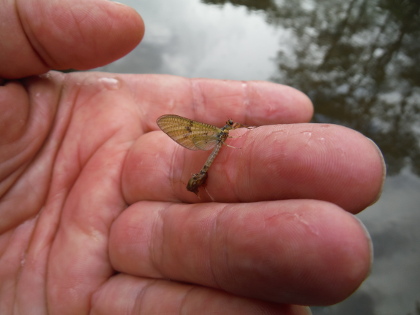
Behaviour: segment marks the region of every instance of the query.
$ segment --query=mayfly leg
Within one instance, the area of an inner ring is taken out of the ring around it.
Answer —
[[[191,191],[198,195],[198,188],[205,183],[206,180],[208,176],[207,173],[211,165],[215,159],[221,148],[223,144],[223,141],[220,141],[215,147],[202,168],[199,173],[193,174],[187,185],[187,190]]]

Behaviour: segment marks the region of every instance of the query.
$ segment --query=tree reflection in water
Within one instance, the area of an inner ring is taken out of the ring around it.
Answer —
[[[299,44],[278,53],[276,60],[278,72],[271,80],[295,87],[308,94],[314,103],[316,111],[314,122],[328,122],[341,124],[358,130],[375,141],[381,149],[386,159],[388,175],[398,174],[405,166],[410,166],[413,172],[420,176],[420,101],[420,3],[416,1],[402,0],[363,0],[341,1],[332,0],[313,2],[301,0],[291,1],[229,1],[225,0],[219,1],[203,0],[202,3],[223,5],[227,3],[244,6],[251,11],[259,10],[265,14],[267,22],[276,26],[292,30]]]

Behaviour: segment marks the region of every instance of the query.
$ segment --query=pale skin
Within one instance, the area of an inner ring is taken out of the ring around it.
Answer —
[[[350,129],[332,125],[307,124],[314,111],[307,96],[292,88],[265,82],[233,82],[151,75],[120,75],[84,72],[69,74],[48,71],[52,69],[87,69],[108,63],[124,55],[141,41],[145,26],[138,14],[128,7],[107,1],[18,1],[0,2],[0,20],[8,22],[0,30],[0,201],[0,314],[178,314],[211,314],[216,312],[228,314],[309,314],[306,305],[324,305],[338,302],[350,295],[368,275],[371,263],[370,238],[360,222],[354,216],[378,199],[384,178],[383,159],[376,146],[362,135]],[[236,130],[231,136],[246,134],[226,141],[235,148],[223,147],[210,170],[206,186],[215,203],[202,191],[198,197],[184,188],[188,179],[201,168],[209,152],[195,152],[184,149],[159,130],[155,122],[157,116],[172,113],[220,126],[229,118],[244,124],[262,126],[253,130]]]

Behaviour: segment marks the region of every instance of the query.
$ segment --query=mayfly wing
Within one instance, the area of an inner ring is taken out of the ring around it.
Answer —
[[[158,126],[170,137],[179,144],[191,150],[210,150],[218,143],[218,135],[223,130],[214,126],[196,121],[176,115],[163,115],[157,119]]]
[[[250,129],[255,128],[237,123],[229,119],[224,127],[220,128],[204,123],[199,122],[176,115],[163,115],[157,119],[158,126],[171,138],[179,144],[191,150],[208,150],[213,149],[206,162],[199,173],[193,174],[187,185],[187,190],[188,190],[198,195],[199,187],[205,184],[208,176],[208,171],[224,143],[229,136],[229,131],[238,128],[246,128]]]

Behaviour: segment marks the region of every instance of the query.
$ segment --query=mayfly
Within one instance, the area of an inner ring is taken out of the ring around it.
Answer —
[[[176,115],[163,115],[157,119],[158,126],[170,137],[179,144],[190,150],[213,150],[201,170],[197,173],[192,175],[187,185],[186,189],[198,195],[198,188],[206,182],[208,176],[207,172],[220,150],[223,144],[228,137],[230,130],[241,128],[254,128],[228,120],[225,125],[221,128],[208,124],[195,121]]]

